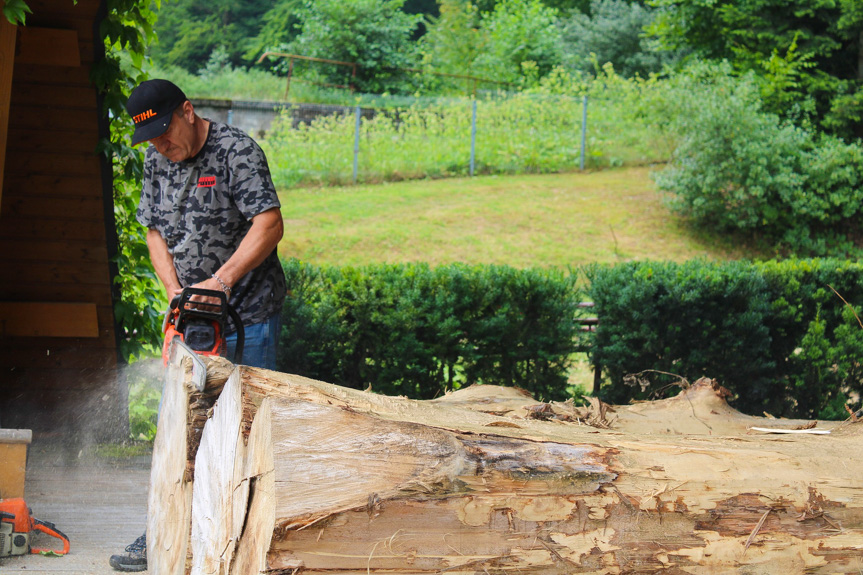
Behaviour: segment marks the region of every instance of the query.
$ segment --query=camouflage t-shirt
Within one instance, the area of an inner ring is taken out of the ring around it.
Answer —
[[[234,127],[211,121],[206,143],[197,156],[175,164],[158,153],[153,145],[147,148],[141,197],[136,219],[147,228],[157,230],[166,241],[181,285],[187,287],[210,278],[234,253],[252,225],[251,218],[269,209],[280,206],[263,150],[248,136]],[[258,324],[279,312],[286,293],[285,276],[275,249],[263,263],[240,279],[232,288],[230,302],[246,325]]]

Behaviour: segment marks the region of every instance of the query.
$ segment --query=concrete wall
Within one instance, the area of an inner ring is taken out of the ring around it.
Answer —
[[[295,128],[301,123],[310,123],[318,117],[326,116],[354,114],[356,107],[320,104],[296,104],[277,102],[204,99],[193,99],[192,102],[198,114],[203,117],[235,126],[256,138],[261,138],[270,128],[275,118],[283,112],[289,114]],[[364,118],[373,118],[376,112],[372,109],[362,109],[361,113]]]

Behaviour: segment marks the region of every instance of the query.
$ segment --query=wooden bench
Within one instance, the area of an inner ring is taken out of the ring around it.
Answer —
[[[594,332],[599,323],[599,317],[587,317],[585,318],[578,318],[577,321],[581,326],[581,331]],[[592,302],[580,302],[577,307],[580,309],[593,309],[595,304]]]
[[[580,324],[580,331],[585,332],[595,332],[599,324],[599,318],[594,316],[589,317],[579,318],[575,321]],[[598,365],[594,365],[594,372],[593,393],[595,394],[599,388],[601,383],[601,367]],[[580,309],[593,309],[595,305],[593,302],[580,302],[577,307]],[[589,350],[589,346],[582,346],[577,350],[586,354]]]

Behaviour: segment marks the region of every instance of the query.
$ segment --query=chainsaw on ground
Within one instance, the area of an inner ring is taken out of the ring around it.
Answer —
[[[244,328],[238,313],[228,303],[226,294],[220,291],[188,287],[171,301],[163,323],[164,341],[162,353],[163,362],[166,366],[170,357],[171,347],[175,340],[179,340],[196,354],[208,356],[225,356],[227,352],[226,333],[229,317],[233,322],[237,332],[237,340],[235,350],[231,361],[239,364],[242,360],[244,341]],[[207,298],[204,302],[201,298]]]
[[[32,512],[22,498],[9,498],[0,500],[0,558],[18,555],[33,554],[49,554],[64,555],[69,552],[70,544],[68,537],[59,530],[54,524],[37,519],[32,516]],[[47,549],[41,549],[31,548],[31,537],[37,530],[61,540],[63,544],[62,551]]]

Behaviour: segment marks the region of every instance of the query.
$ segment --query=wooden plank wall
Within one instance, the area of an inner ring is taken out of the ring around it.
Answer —
[[[11,90],[12,74],[14,67],[14,61],[17,30],[6,18],[0,18],[0,175],[4,173],[6,145],[9,115],[9,109]],[[0,178],[0,200],[2,200],[2,178]]]
[[[0,427],[28,428],[39,434],[104,441],[125,437],[128,426],[125,386],[119,375],[109,256],[111,218],[106,229],[103,165],[95,151],[100,135],[97,92],[88,79],[96,54],[94,23],[101,11],[100,0],[29,0],[33,13],[27,16],[26,27],[19,27],[13,76],[0,223],[0,310],[15,329],[3,334],[4,317],[0,323]]]

